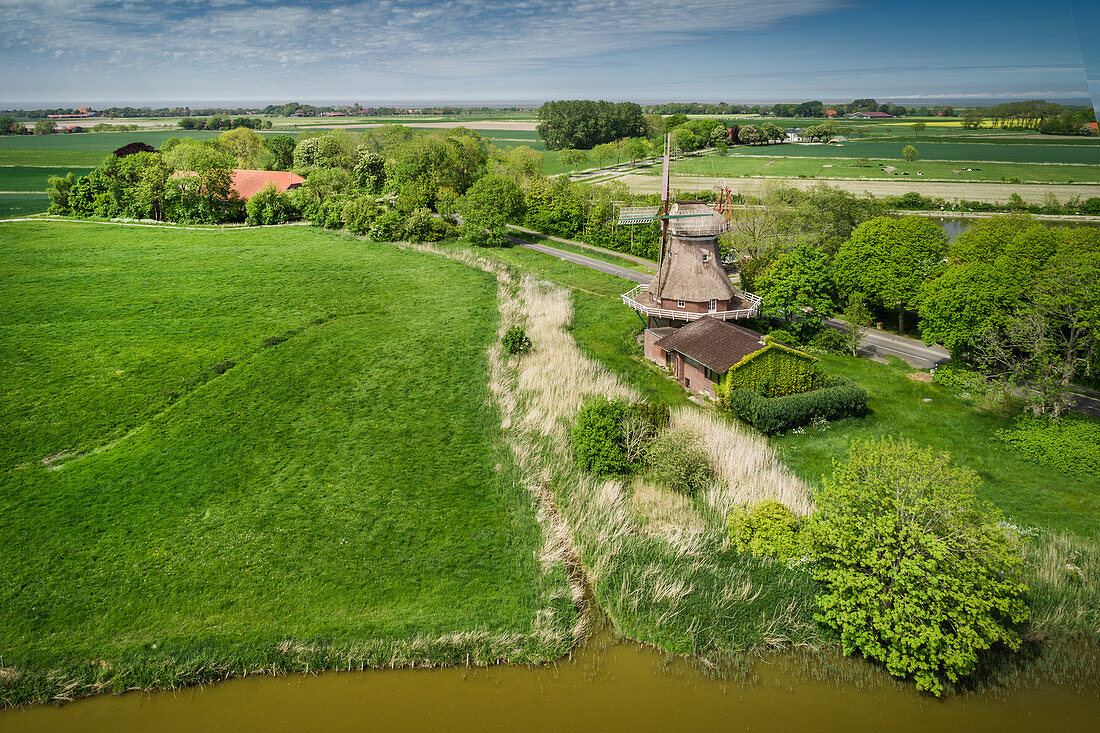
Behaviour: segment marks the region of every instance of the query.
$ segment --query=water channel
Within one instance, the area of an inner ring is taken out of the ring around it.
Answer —
[[[757,662],[748,681],[721,680],[702,671],[698,663],[666,656],[650,648],[616,640],[602,631],[566,660],[540,667],[443,668],[246,677],[200,688],[149,694],[136,692],[0,712],[0,730],[35,732],[153,730],[167,732],[183,731],[425,730],[440,731],[518,730],[531,731],[631,731],[665,730],[844,731],[936,732],[1094,731],[1100,719],[1100,688],[1078,692],[1068,686],[1050,684],[987,696],[977,694],[939,701],[877,676],[870,686],[816,680],[781,658]]]
[[[933,221],[939,225],[947,236],[949,240],[953,240],[975,223],[984,220],[980,218],[975,218],[955,216],[948,214],[942,216],[929,216]],[[1038,223],[1048,227],[1100,227],[1100,223],[1093,221],[1075,221],[1051,219],[1037,219]]]

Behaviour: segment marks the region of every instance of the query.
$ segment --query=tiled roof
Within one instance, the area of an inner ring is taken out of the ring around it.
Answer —
[[[724,373],[747,356],[765,348],[763,336],[755,331],[711,317],[705,316],[656,341],[655,345],[666,351],[675,351],[708,367],[716,372]]]
[[[232,175],[232,187],[242,199],[246,200],[262,190],[270,183],[274,183],[279,192],[284,192],[293,187],[301,185],[306,179],[291,172],[242,169],[234,169]]]

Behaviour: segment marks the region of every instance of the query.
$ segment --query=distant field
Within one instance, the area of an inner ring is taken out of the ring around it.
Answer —
[[[0,194],[0,218],[8,218],[25,216],[45,212],[51,203],[45,193],[21,193],[19,194]]]
[[[958,163],[870,159],[867,166],[859,167],[854,158],[813,158],[769,157],[758,155],[740,155],[733,153],[726,156],[709,155],[678,160],[673,164],[673,173],[679,175],[718,176],[738,177],[759,175],[785,177],[912,179],[914,183],[919,183],[922,178],[967,181],[998,181],[1015,178],[1025,182],[1064,183],[1071,180],[1077,182],[1100,182],[1100,166],[1076,166],[963,162]],[[650,166],[644,172],[659,176],[660,167]],[[893,167],[896,171],[885,171],[882,167]],[[963,168],[975,168],[969,172]]]
[[[840,145],[788,144],[749,146],[738,146],[734,149],[738,155],[752,155],[778,157],[793,156],[798,157],[902,159],[902,149],[910,143],[918,150],[918,159],[967,162],[998,161],[1018,163],[1043,163],[1100,165],[1100,145],[1072,145],[988,144],[973,142],[946,143],[940,142],[922,142],[918,140],[899,140],[895,142],[876,140],[861,141],[857,140]]]
[[[130,142],[142,142],[158,148],[170,137],[201,139],[215,138],[221,133],[214,131],[201,131],[167,130],[143,131],[67,134],[7,136],[0,137],[0,166],[62,166],[93,167],[99,164],[108,153]],[[262,134],[271,134],[275,131],[266,131]]]
[[[547,627],[550,586],[555,587],[553,622],[568,629],[573,614],[562,570],[551,580],[538,569],[542,540],[531,499],[503,443],[499,414],[490,401],[487,348],[496,335],[496,282],[491,275],[450,260],[302,228],[206,232],[45,223],[0,225],[0,359],[6,367],[0,407],[0,635],[7,674],[0,695],[8,705],[104,670],[86,661],[103,659],[115,688],[212,677],[194,671],[212,664],[227,668],[334,666],[333,658],[387,662],[415,639],[426,639],[428,657],[458,662],[467,652],[523,659],[565,650],[533,632]],[[287,640],[318,650],[289,653],[278,645]]]
[[[41,192],[45,190],[48,177],[55,175],[62,176],[71,171],[78,175],[84,175],[92,168],[64,167],[51,168],[42,167],[0,166],[0,191]]]

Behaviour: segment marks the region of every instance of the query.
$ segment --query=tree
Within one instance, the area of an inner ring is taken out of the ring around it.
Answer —
[[[523,191],[512,179],[502,176],[490,175],[482,178],[473,185],[459,202],[459,209],[463,218],[463,235],[470,242],[480,245],[499,245],[504,243],[505,226],[509,221],[521,221],[525,211],[525,203]]]
[[[271,170],[287,171],[293,166],[293,154],[296,143],[293,137],[283,134],[266,136],[263,140],[263,146],[270,153],[271,157],[269,162]]]
[[[575,171],[582,164],[588,160],[588,151],[572,149],[565,149],[561,151],[561,160],[564,166],[567,171]]]
[[[1082,371],[1086,377],[1100,350],[1100,245],[1089,248],[1075,242],[1061,248],[1044,269],[1027,301],[1009,318],[1003,329],[990,328],[977,341],[978,362],[987,376],[1002,387],[1021,393],[1035,415],[1059,419],[1065,407],[1072,382]]]
[[[808,244],[801,244],[783,255],[763,272],[758,279],[760,294],[764,297],[763,308],[765,314],[782,318],[798,329],[819,327],[832,312],[832,299],[829,294],[834,288],[827,259],[819,250]]]
[[[856,291],[864,292],[872,302],[898,309],[899,332],[905,334],[904,312],[915,298],[922,284],[937,274],[946,240],[942,231],[933,221],[920,217],[912,216],[899,218],[877,217],[859,225],[848,240],[839,247],[834,264],[834,275],[842,293],[846,295]]]
[[[631,163],[636,163],[652,154],[652,149],[648,140],[644,138],[638,137],[627,141],[623,147],[623,151],[628,157]]]
[[[902,151],[903,158],[907,161],[914,161],[917,157],[917,151],[915,147],[911,145],[906,145]]]
[[[536,129],[548,150],[572,149],[590,149],[595,145],[620,139],[646,135],[647,129],[640,106],[632,102],[613,103],[604,101],[574,100],[563,100],[543,103],[538,112],[540,123]]]
[[[982,126],[983,118],[983,114],[981,108],[970,108],[966,110],[962,123],[962,127],[965,129],[976,129]]]
[[[853,357],[858,355],[858,350],[865,334],[865,329],[871,326],[872,320],[872,315],[866,306],[864,293],[854,292],[849,295],[848,303],[841,316],[845,324],[844,333],[847,350]]]
[[[21,134],[23,133],[25,128],[12,116],[5,115],[0,117],[0,135]]]
[[[914,135],[918,135],[926,129],[927,125],[923,122],[917,122],[910,125],[910,127],[913,131]]]
[[[253,130],[247,127],[237,127],[221,134],[218,139],[220,144],[236,159],[237,167],[247,169],[252,168],[263,147],[263,142],[260,136]]]
[[[1000,512],[975,498],[982,481],[973,471],[952,464],[950,456],[908,441],[888,439],[853,441],[845,464],[838,464],[818,498],[818,511],[812,523],[816,577],[826,588],[817,599],[817,619],[838,631],[845,654],[857,653],[883,663],[892,675],[913,678],[918,689],[941,695],[945,681],[955,682],[974,671],[981,653],[999,643],[1018,650],[1021,640],[1014,626],[1026,620],[1030,612],[1022,596],[1026,589],[1019,579],[1022,562],[1015,539],[999,524]]]
[[[616,156],[617,149],[614,143],[602,143],[592,148],[592,156],[597,162],[599,167],[603,168],[604,161],[614,159]]]
[[[274,183],[269,183],[265,188],[253,195],[245,204],[246,214],[246,223],[251,226],[277,224],[285,222],[295,218],[296,213],[287,195],[279,191]]]
[[[56,127],[54,121],[47,119],[40,119],[34,123],[34,133],[40,135],[52,134],[56,132]]]
[[[699,147],[699,140],[696,134],[689,128],[685,126],[680,126],[673,131],[673,142],[680,152],[687,152],[695,150]]]
[[[371,151],[361,146],[357,149],[359,156],[355,169],[358,184],[369,193],[377,195],[382,192],[386,181],[385,168],[385,158],[381,155]]]

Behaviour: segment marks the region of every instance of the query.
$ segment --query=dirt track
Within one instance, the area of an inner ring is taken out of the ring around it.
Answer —
[[[962,199],[995,203],[1006,203],[1014,192],[1030,203],[1042,203],[1047,194],[1052,193],[1062,202],[1078,196],[1084,199],[1100,196],[1100,184],[1018,184],[991,182],[960,182],[865,180],[831,179],[726,178],[683,176],[672,176],[671,188],[686,191],[707,191],[719,185],[727,185],[735,191],[753,195],[761,194],[769,186],[781,183],[803,189],[822,183],[858,194],[873,194],[877,196],[900,195],[914,190],[926,196],[941,197],[948,200]],[[625,183],[632,191],[640,193],[653,193],[659,190],[661,178],[657,176],[632,174],[613,179]]]

